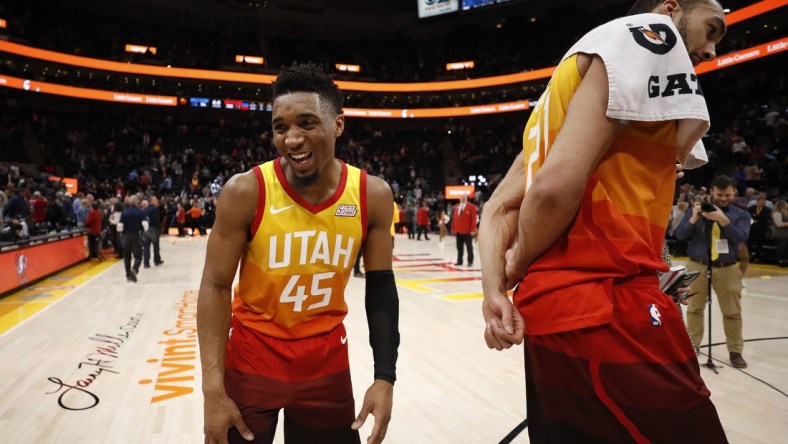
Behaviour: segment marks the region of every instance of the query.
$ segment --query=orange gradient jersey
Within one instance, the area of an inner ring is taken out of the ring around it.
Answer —
[[[545,334],[604,324],[612,317],[612,303],[609,290],[613,280],[668,270],[661,258],[662,246],[671,208],[675,182],[675,145],[676,121],[657,122],[625,122],[624,130],[609,148],[588,181],[580,207],[570,228],[541,256],[531,265],[515,293],[515,304],[524,316],[528,334]],[[570,101],[582,81],[574,54],[559,65],[528,121],[523,136],[526,193],[546,158],[563,124]]]
[[[366,172],[341,162],[342,172],[339,184],[334,195],[321,204],[312,205],[300,197],[287,182],[279,159],[255,167],[259,188],[258,208],[251,230],[251,238],[242,257],[239,283],[236,287],[232,308],[233,315],[246,326],[273,337],[283,339],[300,339],[328,332],[342,323],[347,312],[344,291],[366,233]]]

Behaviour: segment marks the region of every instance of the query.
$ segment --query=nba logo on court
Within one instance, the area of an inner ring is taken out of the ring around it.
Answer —
[[[650,304],[649,307],[649,312],[651,319],[651,324],[655,326],[661,326],[662,324],[661,319],[661,315],[657,308],[655,304]]]

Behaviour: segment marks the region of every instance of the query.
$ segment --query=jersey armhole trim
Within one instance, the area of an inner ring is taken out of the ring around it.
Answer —
[[[249,237],[250,242],[254,238],[263,218],[265,207],[265,179],[264,179],[261,165],[254,167],[254,171],[258,184],[258,195],[256,211],[253,221],[250,228]]]

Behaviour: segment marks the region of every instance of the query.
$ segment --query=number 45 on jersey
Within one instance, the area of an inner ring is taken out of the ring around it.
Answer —
[[[291,276],[279,299],[280,303],[294,303],[293,312],[301,312],[303,309],[303,305],[307,298],[322,297],[322,300],[313,303],[306,308],[307,311],[317,309],[328,305],[332,294],[332,289],[329,287],[325,288],[321,288],[321,281],[330,279],[335,275],[335,271],[311,275],[311,290],[309,294],[306,293],[307,286],[303,285],[297,285],[303,275],[295,275]]]

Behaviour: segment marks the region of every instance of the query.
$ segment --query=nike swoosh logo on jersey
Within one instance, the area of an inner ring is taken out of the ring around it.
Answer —
[[[344,336],[340,338],[342,344],[346,344],[347,342],[347,336]]]
[[[292,205],[280,208],[275,208],[273,204],[270,207],[270,213],[272,214],[276,214],[287,210],[295,206],[296,205]]]

